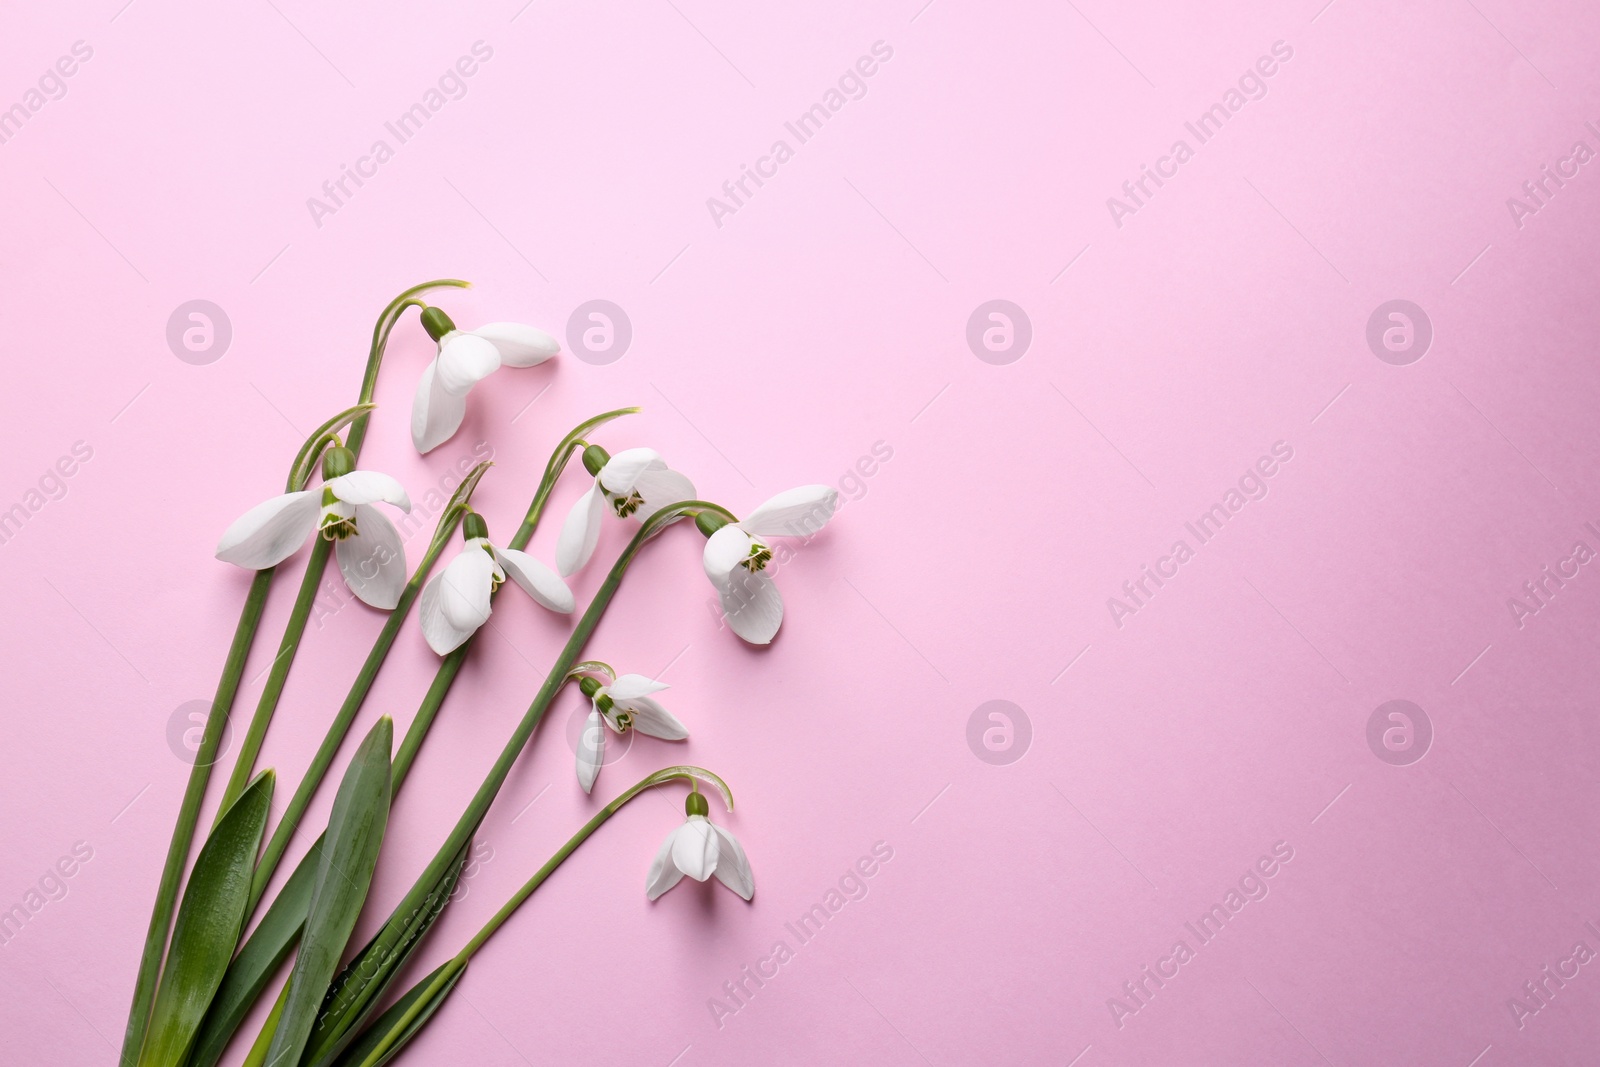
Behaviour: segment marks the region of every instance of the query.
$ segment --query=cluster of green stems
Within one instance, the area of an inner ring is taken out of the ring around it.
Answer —
[[[471,957],[585,839],[644,789],[676,780],[713,782],[732,808],[731,794],[721,779],[699,767],[673,766],[648,776],[606,805],[557,852],[448,963],[429,974],[362,1035],[358,1031],[448,899],[470,843],[511,769],[564,684],[598,663],[580,661],[582,652],[642,546],[667,525],[690,516],[705,534],[736,517],[717,504],[695,500],[668,505],[645,522],[623,550],[578,622],[532,702],[449,835],[374,940],[335,981],[302,1064],[375,1067],[398,1053],[454,987]],[[234,702],[276,569],[256,571],[247,594],[188,781],[162,873],[141,959],[120,1065],[135,1067],[140,1057],[181,881],[224,727]],[[242,928],[248,925],[353,724],[403,624],[438,558],[471,509],[471,495],[490,464],[482,463],[465,477],[444,510],[428,548],[388,617],[254,867]],[[236,1030],[299,938],[322,845],[320,837],[288,878],[229,967],[185,1061],[186,1067],[214,1067]],[[281,697],[327,562],[331,541],[317,536],[276,655],[219,804],[218,821],[254,779],[256,760]],[[409,289],[388,305],[376,323],[358,404],[320,426],[295,457],[285,491],[304,489],[325,450],[340,446],[338,434],[348,426],[343,448],[358,456],[366,435],[379,368],[390,333],[407,307],[429,308],[419,295],[431,289],[468,283],[446,278]],[[471,638],[443,658],[391,764],[391,791],[399,792],[466,658]],[[572,457],[591,447],[584,435],[637,408],[622,408],[586,420],[565,437],[552,454],[532,500],[508,547],[525,549],[537,527],[556,482]],[[281,995],[246,1064],[264,1059],[284,1000]]]

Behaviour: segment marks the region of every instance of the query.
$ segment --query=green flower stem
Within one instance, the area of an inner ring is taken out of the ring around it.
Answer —
[[[324,572],[332,544],[319,537],[310,557],[294,609],[284,635],[267,684],[253,716],[219,807],[218,819],[242,790],[250,777],[301,640],[315,594]],[[354,417],[350,419],[345,445],[355,457],[359,457],[369,424],[378,375],[390,335],[401,314],[417,294],[442,286],[468,287],[470,283],[455,279],[440,279],[412,287],[395,298],[382,311],[375,324]],[[311,464],[322,446],[334,440],[331,430],[314,436]],[[308,464],[305,469],[307,481],[311,468]]]
[[[292,610],[267,680],[241,746],[216,814],[217,822],[246,787],[254,772],[255,763],[272,717],[284,688],[313,606],[332,548],[332,542],[317,535]]]
[[[410,1008],[395,1021],[362,1062],[360,1067],[376,1067],[388,1059],[398,1043],[415,1034],[408,1034],[424,1011],[437,1010],[436,1000],[466,967],[471,958],[569,856],[618,811],[647,789],[686,777],[693,785],[699,777],[714,783],[722,792],[729,811],[733,811],[732,793],[724,781],[712,772],[695,766],[674,766],[657,771],[636,783],[602,808],[581,828],[504,904],[457,954],[433,975]]]
[[[395,607],[391,611],[348,694],[325,733],[325,737],[277,825],[254,874],[246,917],[252,915],[316,790],[322,782],[353,723],[413,605],[437,561],[464,516],[472,494],[490,464],[486,460],[465,476],[441,515],[423,558],[407,583]]]
[[[271,568],[255,572],[231,644],[183,796],[160,880],[140,962],[120,1063],[129,1067],[136,1061],[143,1042],[183,872],[223,732],[242,677],[247,657],[263,613],[274,572]]]
[[[564,683],[615,595],[628,568],[648,540],[676,519],[703,511],[727,515],[726,509],[705,501],[683,501],[661,509],[644,522],[629,544],[624,548],[573,631],[530,706],[444,843],[386,922],[378,937],[380,941],[405,925],[407,918],[426,908],[430,892],[475,833],[521,752],[525,749],[540,721]],[[372,1007],[380,990],[375,990],[358,1012],[352,1026]]]

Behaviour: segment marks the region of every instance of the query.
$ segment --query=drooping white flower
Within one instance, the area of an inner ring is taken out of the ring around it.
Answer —
[[[628,449],[611,456],[597,446],[589,446],[584,453],[584,464],[595,476],[595,484],[575,504],[564,522],[557,544],[557,565],[562,576],[570,576],[587,563],[597,545],[604,514],[608,507],[619,517],[631,517],[641,524],[663,506],[695,498],[695,487],[687,477],[669,468],[659,454],[648,448]]]
[[[576,601],[565,583],[547,566],[526,552],[497,546],[489,541],[482,517],[471,512],[463,523],[464,547],[448,566],[425,585],[420,598],[420,618],[425,639],[437,654],[444,655],[456,649],[488,621],[492,605],[492,594],[508,576],[541,606],[558,613],[572,613]]]
[[[708,537],[703,556],[704,570],[719,594],[727,624],[742,639],[753,644],[768,644],[776,634],[783,618],[783,601],[771,576],[764,571],[774,554],[764,538],[775,536],[811,537],[829,521],[837,507],[838,491],[828,486],[814,485],[788,490],[766,501],[745,519],[720,526]]]
[[[532,326],[507,322],[494,322],[470,331],[458,330],[444,312],[430,306],[423,313],[423,325],[438,343],[438,354],[421,377],[414,401],[411,424],[414,445],[420,453],[427,453],[453,436],[465,417],[467,393],[479,382],[503,366],[532,367],[560,353],[559,342],[549,334]]]
[[[337,563],[352,592],[365,603],[381,609],[394,609],[406,584],[407,570],[403,546],[396,527],[372,505],[381,500],[409,513],[412,503],[399,481],[386,474],[352,469],[355,457],[347,448],[333,447],[323,456],[324,486],[285,494],[256,505],[233,523],[222,536],[215,555],[221,560],[255,570],[273,567],[293,554],[315,530],[334,542]]]
[[[606,726],[619,735],[633,729],[647,735],[667,740],[683,740],[689,736],[686,727],[651,695],[665,689],[667,685],[637,674],[624,674],[607,686],[590,677],[580,678],[580,688],[592,700],[592,708],[579,741],[576,762],[577,776],[585,792],[589,794],[604,762],[605,736]]]
[[[647,877],[647,898],[653,901],[677,884],[685,874],[701,882],[713,875],[748,902],[754,891],[753,874],[745,851],[733,835],[707,819],[709,807],[703,795],[692,791],[686,800],[687,820],[669,834],[655,857]]]

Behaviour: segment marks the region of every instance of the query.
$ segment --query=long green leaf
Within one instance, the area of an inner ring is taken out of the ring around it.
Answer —
[[[361,1067],[391,1031],[399,1028],[399,1034],[392,1039],[390,1047],[371,1063],[371,1067],[380,1067],[399,1053],[433,1016],[465,973],[466,965],[448,961],[426,976],[386,1011],[334,1061],[333,1067]],[[452,970],[445,983],[436,990],[432,985],[448,967]],[[428,999],[414,1014],[412,1008],[425,994]]]
[[[403,917],[398,914],[350,961],[327,990],[316,1025],[301,1062],[302,1067],[328,1067],[354,1035],[355,1030],[392,983],[451,898],[470,848],[470,840],[423,898],[421,905]]]
[[[182,1063],[206,1010],[227,969],[240,932],[256,852],[261,843],[274,785],[272,770],[260,773],[223,817],[201,849],[178,912],[165,974],[157,991],[151,1021],[138,1062],[142,1067],[177,1067]]]
[[[336,795],[306,922],[289,985],[289,993],[265,1060],[268,1065],[295,1065],[316,1022],[324,991],[333,977],[367,896],[387,823],[391,793],[392,719],[383,715],[358,748]]]

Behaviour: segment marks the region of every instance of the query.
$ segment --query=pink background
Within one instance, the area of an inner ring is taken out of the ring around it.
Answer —
[[[589,413],[632,402],[647,409],[598,436],[612,450],[648,443],[737,512],[797,483],[833,482],[852,498],[833,525],[779,572],[790,615],[774,648],[758,653],[718,629],[691,530],[674,529],[638,561],[590,653],[674,683],[666,697],[694,735],[681,747],[643,738],[583,796],[564,735],[579,695],[565,693],[481,829],[485,861],[427,945],[425,966],[451,953],[603,798],[660,764],[693,759],[728,777],[759,888],[750,906],[713,884],[645,902],[644,869],[682,810],[679,789],[634,804],[577,854],[485,951],[411,1055],[418,1062],[668,1064],[1551,1064],[1589,1062],[1600,1030],[1600,966],[1587,965],[1520,1027],[1507,1002],[1583,943],[1600,951],[1600,789],[1595,780],[1600,577],[1587,565],[1521,626],[1507,602],[1582,542],[1600,550],[1595,291],[1600,174],[1591,162],[1519,226],[1506,201],[1583,141],[1600,150],[1600,19],[1578,0],[1179,4],[832,3],[787,9],[690,0],[417,6],[110,2],[13,8],[0,43],[3,107],[82,40],[94,53],[0,150],[8,286],[0,509],[19,503],[78,441],[93,452],[0,550],[7,737],[0,751],[0,908],[17,903],[80,841],[93,856],[0,952],[6,1062],[109,1063],[120,1037],[144,923],[186,772],[165,731],[185,703],[210,697],[249,577],[210,556],[225,523],[276,488],[304,432],[353,400],[372,317],[403,286],[453,274],[478,287],[439,299],[461,324],[522,319],[558,333],[584,301],[614,300],[633,322],[632,346],[609,366],[575,358],[493,377],[455,440],[419,459],[405,432],[410,396],[431,345],[410,317],[392,343],[365,461],[423,494],[482,441],[498,463],[477,496],[493,530],[510,534],[556,438]],[[396,809],[366,931],[430,856],[538,685],[567,624],[509,595],[475,650]],[[292,784],[382,622],[356,604],[318,613],[263,756]],[[1280,40],[1293,50],[1253,100],[1119,228],[1106,205]],[[1278,442],[1294,457],[1135,614],[1114,622],[1107,603]],[[893,58],[720,227],[705,205],[880,40]],[[479,40],[493,57],[335,213],[314,222],[306,205]],[[411,622],[361,717],[409,721],[436,664]],[[1422,306],[1435,338],[1419,362],[1391,366],[1367,347],[1368,316],[1393,298]],[[1389,699],[1415,701],[1435,733],[1423,760],[1392,766],[1368,747],[1367,720]],[[233,342],[208,366],[175,359],[164,334],[173,309],[199,298],[225,309]],[[993,298],[1025,309],[1033,342],[1015,363],[982,362],[965,340],[968,315]],[[785,930],[880,841],[894,856],[808,945]],[[1294,855],[1207,945],[1186,930],[1279,841]],[[995,765],[968,747],[968,719],[989,700],[1014,701],[1032,726]],[[794,957],[719,1026],[707,1003],[783,939]],[[249,714],[298,577],[278,582],[237,709]],[[1184,939],[1195,955],[1140,1007],[1122,989]],[[583,478],[572,472],[532,546],[545,559]],[[627,531],[614,522],[575,590],[584,603]]]

